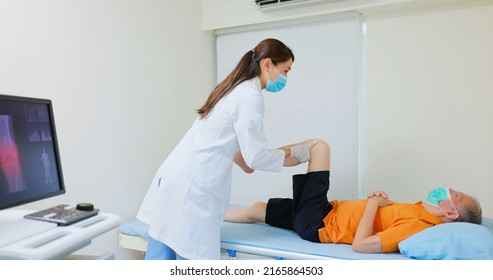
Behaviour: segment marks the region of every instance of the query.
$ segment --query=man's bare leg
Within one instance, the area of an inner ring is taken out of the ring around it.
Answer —
[[[231,208],[227,210],[224,220],[228,222],[245,223],[261,222],[265,222],[266,209],[267,203],[265,202],[255,202],[255,203],[245,208]],[[328,144],[323,140],[319,140],[317,144],[312,147],[310,151],[310,160],[308,166],[307,172],[324,171],[330,170],[330,148]],[[294,158],[293,166],[300,163]],[[310,139],[303,142],[311,141],[314,139]]]
[[[224,218],[225,221],[230,222],[242,223],[265,222],[266,209],[267,203],[263,202],[256,202],[249,207],[243,208],[232,208],[228,209]]]
[[[322,140],[319,140],[317,144],[312,147],[310,151],[310,160],[308,166],[307,172],[324,171],[330,170],[330,149],[329,144]]]

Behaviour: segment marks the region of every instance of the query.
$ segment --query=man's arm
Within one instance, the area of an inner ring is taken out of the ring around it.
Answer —
[[[380,236],[373,234],[373,226],[375,217],[379,207],[387,206],[392,204],[392,202],[388,200],[388,198],[385,192],[380,191],[369,195],[367,201],[367,203],[365,211],[358,226],[353,242],[352,247],[354,251],[362,253],[377,253],[382,252]]]

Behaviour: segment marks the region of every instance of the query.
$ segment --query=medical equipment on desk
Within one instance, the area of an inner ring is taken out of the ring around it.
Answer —
[[[62,257],[89,244],[93,238],[119,225],[119,217],[110,213],[99,214],[99,209],[95,209],[91,203],[82,203],[72,207],[68,205],[59,205],[39,211],[21,210],[14,210],[6,209],[16,206],[64,194],[66,191],[63,177],[52,103],[51,100],[45,99],[16,96],[0,95],[0,211],[0,258],[10,259],[49,259]],[[66,225],[61,227],[57,225]]]

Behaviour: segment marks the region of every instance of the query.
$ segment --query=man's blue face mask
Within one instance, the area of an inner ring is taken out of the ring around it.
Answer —
[[[265,90],[273,93],[281,91],[285,86],[287,82],[287,77],[279,73],[279,72],[275,66],[274,67],[278,73],[278,77],[276,81],[274,82],[271,81],[268,75],[268,79]]]
[[[447,200],[451,203],[454,210],[458,212],[458,211],[454,205],[451,200],[450,189],[448,188],[441,187],[439,188],[435,188],[431,190],[426,199],[426,202],[430,204],[439,208],[443,211],[440,207],[439,205],[440,201]]]
[[[451,197],[450,194],[449,188],[445,188],[441,187],[439,188],[435,188],[431,190],[426,199],[427,202],[432,205],[435,206],[439,207],[439,202],[443,200],[450,200]]]

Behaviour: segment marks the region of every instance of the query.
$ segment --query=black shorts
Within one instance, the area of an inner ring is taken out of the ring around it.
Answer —
[[[300,237],[306,240],[319,243],[318,229],[324,226],[323,220],[332,209],[332,205],[328,202],[327,193],[329,189],[330,177],[330,171],[318,171],[293,176],[293,198],[273,198],[268,201],[266,212],[266,223],[273,226],[293,230],[297,232]]]

